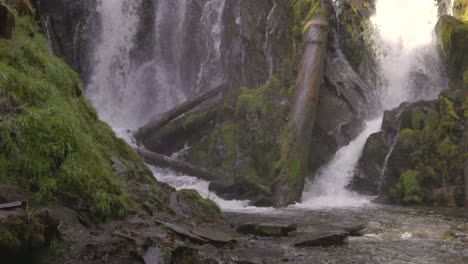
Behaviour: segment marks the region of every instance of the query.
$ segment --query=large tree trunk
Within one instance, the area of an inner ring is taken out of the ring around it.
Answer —
[[[273,186],[274,197],[276,206],[284,206],[300,200],[304,185],[305,177],[308,176],[308,163],[311,149],[312,133],[315,121],[315,116],[317,109],[319,93],[324,74],[326,59],[327,44],[330,7],[326,3],[323,7],[316,11],[312,19],[307,25],[308,28],[304,37],[305,44],[301,62],[299,66],[296,82],[294,102],[290,114],[290,120],[282,139],[281,148],[281,159],[279,163],[279,174]]]

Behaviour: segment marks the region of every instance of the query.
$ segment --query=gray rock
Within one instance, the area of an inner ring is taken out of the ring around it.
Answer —
[[[237,226],[236,231],[242,234],[249,234],[257,236],[273,237],[277,237],[288,236],[288,234],[292,232],[297,231],[297,226],[295,225],[287,225],[289,226],[281,225],[276,225],[256,224],[244,224]]]
[[[344,240],[349,236],[349,233],[345,231],[340,231],[328,231],[309,233],[305,233],[297,237],[293,243],[294,247],[314,247],[321,246],[325,247],[344,244]]]
[[[355,174],[348,187],[348,188],[361,194],[370,195],[378,195],[379,190],[379,186],[381,182],[381,176],[387,154],[389,150],[384,141],[383,134],[384,133],[380,132],[371,135],[367,140]]]

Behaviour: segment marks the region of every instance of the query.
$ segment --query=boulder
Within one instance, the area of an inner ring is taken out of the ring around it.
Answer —
[[[15,26],[15,18],[13,14],[7,6],[3,4],[0,4],[0,39],[2,38],[7,39],[11,39],[13,35],[13,33]]]
[[[370,195],[378,195],[379,191],[379,187],[382,179],[382,171],[384,167],[386,158],[389,148],[385,144],[383,137],[383,133],[379,132],[371,135],[367,140],[355,174],[350,183],[348,188],[361,194]]]
[[[326,231],[323,232],[304,233],[298,236],[293,243],[293,247],[315,247],[319,246],[326,247],[337,245],[345,244],[345,240],[349,235],[349,233],[345,231]]]
[[[266,187],[262,185],[258,184],[244,176],[239,176],[241,177],[236,177],[232,180],[219,180],[212,182],[209,186],[209,190],[214,192],[224,199],[229,200],[250,200],[252,205],[268,206],[272,204],[270,202],[268,205],[268,197],[271,197],[271,191]]]
[[[257,224],[244,224],[237,226],[236,231],[242,234],[250,234],[255,236],[274,237],[282,237],[287,236],[291,232],[297,231],[297,226],[295,225],[287,225],[289,226],[281,225],[277,225]]]
[[[191,220],[195,221],[210,222],[217,221],[223,218],[222,214],[218,206],[211,200],[202,198],[195,190],[183,190],[176,192],[172,193],[170,199],[170,206],[178,213],[186,217]]]

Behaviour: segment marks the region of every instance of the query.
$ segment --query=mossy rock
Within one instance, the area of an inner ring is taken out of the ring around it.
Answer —
[[[455,0],[453,7],[453,12],[455,17],[463,21],[468,22],[468,0]]]
[[[438,37],[440,46],[444,56],[448,63],[450,71],[454,79],[458,83],[462,83],[464,73],[468,68],[468,52],[465,51],[468,50],[468,22],[463,22],[451,16],[442,16],[437,23],[436,30]]]
[[[223,217],[218,205],[211,200],[201,197],[199,193],[194,190],[189,190],[185,189],[178,192],[172,194],[171,201],[171,207],[173,207],[176,212],[184,216],[193,221],[212,222],[218,221],[224,218]]]

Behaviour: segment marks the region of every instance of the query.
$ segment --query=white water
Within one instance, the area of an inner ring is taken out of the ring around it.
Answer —
[[[131,1],[125,0],[101,0],[98,9],[102,17],[103,31],[100,44],[96,49],[96,63],[93,76],[87,91],[89,97],[97,109],[101,118],[111,124],[115,131],[132,144],[133,140],[128,131],[143,124],[156,113],[162,112],[186,99],[184,94],[179,91],[182,81],[180,50],[184,41],[182,37],[186,14],[187,0],[160,1],[156,11],[155,31],[155,58],[137,67],[131,63],[130,53],[133,47],[139,21],[138,10],[142,0]],[[425,98],[435,97],[445,84],[433,36],[433,29],[437,21],[437,8],[432,0],[377,0],[377,11],[372,20],[379,32],[375,39],[381,68],[381,74],[386,83],[382,90],[381,101],[386,109],[395,107],[402,102]],[[308,183],[303,194],[303,202],[291,207],[311,209],[329,207],[338,207],[361,206],[369,203],[369,198],[360,196],[345,189],[353,174],[368,135],[380,130],[380,120],[367,122],[366,129],[352,142],[338,151],[330,162],[319,170],[315,182]],[[207,47],[207,53],[202,62],[197,81],[198,88],[204,83],[203,77],[212,73],[212,69],[219,67],[221,36],[222,11],[226,2],[221,0],[208,0],[204,6],[200,22],[206,30],[200,31]],[[161,170],[153,167],[152,171],[158,180],[168,183],[178,189],[195,189],[204,197],[212,199],[224,210],[273,211],[248,206],[248,201],[225,201],[208,190],[209,183],[192,177],[177,175],[169,171]],[[148,76],[152,76],[151,83],[158,92],[151,94],[145,94],[145,90],[140,87],[142,81]],[[239,15],[236,19],[237,24],[243,19]],[[161,62],[169,58],[171,63]],[[169,30],[173,35],[164,34]],[[275,5],[270,13],[274,13]]]
[[[189,176],[185,175],[181,175],[169,170],[154,167],[150,165],[149,167],[152,171],[154,175],[159,181],[164,182],[172,186],[178,190],[187,189],[196,190],[202,197],[210,199],[216,203],[217,203],[220,208],[225,211],[243,211],[264,212],[272,211],[274,208],[261,208],[249,206],[250,201],[246,200],[225,200],[216,195],[216,194],[209,191],[209,186],[210,182],[194,177]]]
[[[370,203],[370,198],[361,196],[351,191],[346,188],[353,176],[355,168],[358,162],[367,139],[371,134],[379,131],[381,127],[381,118],[373,121],[367,122],[365,129],[360,135],[346,146],[338,150],[330,162],[319,169],[314,182],[307,184],[302,197],[302,203],[295,205],[295,207],[312,209],[321,208],[350,207],[359,206]]]
[[[130,64],[130,54],[139,21],[137,13],[140,1],[112,0],[102,0],[96,10],[101,14],[102,20],[102,33],[100,42],[95,51],[96,62],[93,75],[90,83],[86,90],[89,98],[98,111],[101,119],[109,123],[112,127],[117,128],[131,127],[134,121],[132,112],[140,102],[133,92],[127,88],[131,82],[130,75],[132,71]]]
[[[380,74],[384,82],[381,92],[380,100],[384,109],[391,109],[406,101],[412,101],[422,99],[436,98],[440,91],[448,86],[444,76],[443,65],[439,56],[434,38],[434,29],[438,19],[438,8],[433,0],[377,0],[376,5],[376,13],[371,19],[377,31],[374,41],[381,70]],[[368,122],[365,130],[353,141],[349,145],[339,149],[331,161],[320,169],[315,176],[316,181],[306,184],[301,203],[294,207],[313,209],[327,207],[327,208],[361,206],[369,203],[369,197],[365,197],[345,189],[354,175],[354,171],[368,137],[373,133],[380,131],[381,120]]]
[[[435,98],[441,90],[447,86],[446,80],[443,76],[444,74],[441,60],[438,54],[434,34],[434,29],[438,19],[438,8],[434,0],[376,0],[376,14],[370,19],[378,31],[375,40],[377,53],[381,68],[381,76],[384,80],[385,84],[381,91],[381,100],[385,109],[390,109],[396,107],[404,101],[412,101],[422,99]]]

